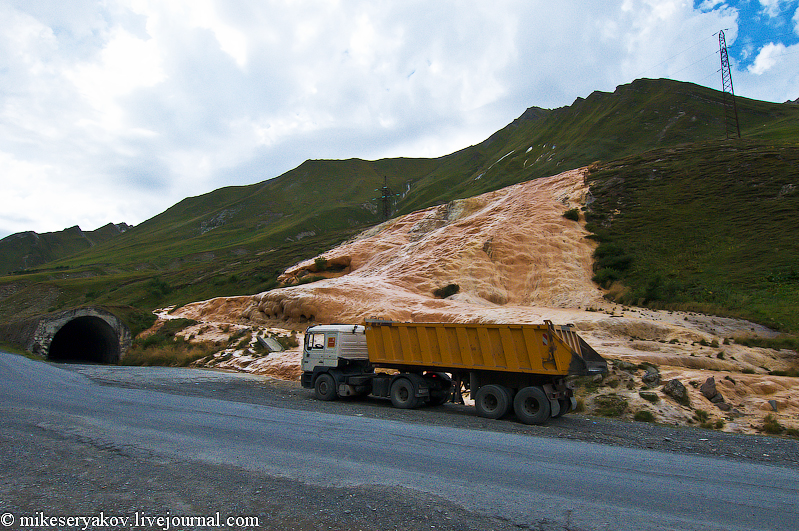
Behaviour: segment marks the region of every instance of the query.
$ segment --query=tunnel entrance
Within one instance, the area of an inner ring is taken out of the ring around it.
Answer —
[[[92,316],[81,316],[73,319],[64,324],[54,335],[50,344],[47,357],[50,361],[70,362],[108,363],[113,364],[118,363],[120,356],[119,338],[116,331],[103,318]]]

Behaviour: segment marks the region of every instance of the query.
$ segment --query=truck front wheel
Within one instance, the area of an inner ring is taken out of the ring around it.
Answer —
[[[322,373],[316,378],[314,386],[315,394],[316,398],[320,400],[329,401],[336,399],[337,395],[336,384],[334,379],[329,373]]]
[[[418,407],[419,403],[419,398],[415,396],[415,389],[413,384],[408,378],[399,378],[391,384],[390,394],[390,398],[393,405],[398,408],[405,409],[412,409]]]
[[[550,404],[547,395],[541,387],[535,386],[530,386],[519,390],[514,399],[514,411],[518,419],[525,424],[541,424],[547,421],[550,416],[551,410]]]

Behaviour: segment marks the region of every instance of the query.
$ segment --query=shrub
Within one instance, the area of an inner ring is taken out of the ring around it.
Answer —
[[[606,395],[600,395],[594,398],[595,411],[599,415],[609,417],[617,417],[622,415],[627,410],[628,402],[621,396],[614,394],[610,394]]]
[[[328,261],[326,258],[322,257],[318,257],[314,259],[314,265],[315,269],[317,272],[326,270],[328,267]]]
[[[640,397],[652,403],[656,403],[660,401],[660,399],[657,393],[653,392],[644,391],[640,391],[639,394]]]
[[[635,421],[644,422],[654,422],[654,415],[651,411],[645,410],[640,410],[635,413],[634,418]]]
[[[622,271],[628,269],[632,262],[633,256],[629,254],[625,253],[624,249],[619,245],[608,241],[600,243],[594,252],[593,255],[597,263],[597,268],[608,267],[612,267]]]
[[[451,283],[444,287],[438,288],[433,291],[433,295],[437,298],[443,299],[458,293],[460,289],[458,284]]]
[[[605,268],[599,269],[592,278],[592,281],[596,283],[605,288],[607,288],[614,282],[621,278],[621,273],[615,269],[606,267]]]
[[[787,370],[774,370],[769,372],[770,375],[781,376],[795,377],[799,377],[799,372],[796,368],[792,368]]]
[[[299,342],[296,336],[292,332],[292,336],[278,336],[275,338],[281,346],[285,349],[291,349],[299,346]]]
[[[213,344],[208,342],[198,343],[190,343],[180,340],[147,345],[143,343],[135,344],[123,357],[120,364],[131,366],[174,366],[185,367],[198,360],[208,356],[215,348]]]
[[[147,284],[147,291],[153,296],[160,299],[168,294],[172,292],[172,288],[169,284],[158,277],[154,277]]]
[[[298,280],[297,284],[300,285],[311,283],[325,279],[325,277],[318,275],[306,275],[304,276]]]
[[[576,207],[571,209],[567,210],[563,213],[563,217],[570,220],[575,221],[579,221],[579,211]]]
[[[779,434],[786,430],[772,414],[768,414],[764,419],[764,423],[762,429],[765,432],[771,434]]]

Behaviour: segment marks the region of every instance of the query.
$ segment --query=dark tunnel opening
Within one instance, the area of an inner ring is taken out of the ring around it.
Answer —
[[[113,328],[103,319],[90,316],[84,316],[73,319],[60,328],[53,338],[48,351],[48,359],[52,361],[71,362],[82,362],[114,364],[118,362],[120,354],[119,338]]]

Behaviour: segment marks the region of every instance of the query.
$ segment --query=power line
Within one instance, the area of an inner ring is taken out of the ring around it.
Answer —
[[[710,39],[716,36],[716,32],[714,34],[694,44],[670,57],[653,66],[648,68],[634,77],[638,78],[645,73],[658,67],[680,55],[692,49]]]

